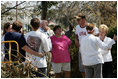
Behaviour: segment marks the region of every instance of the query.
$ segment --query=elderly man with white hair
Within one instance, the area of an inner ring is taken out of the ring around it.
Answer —
[[[51,30],[48,26],[48,21],[46,20],[42,20],[41,24],[40,25],[40,31],[46,33],[47,32],[49,36],[53,36],[54,33],[53,30]]]
[[[48,44],[50,48],[50,50],[52,49],[52,45],[51,41],[50,36],[53,36],[54,32],[48,27],[48,21],[46,20],[42,20],[41,24],[40,25],[39,31],[45,34],[47,37]],[[47,70],[47,74],[48,76],[51,69],[51,60],[52,56],[50,51],[49,53],[47,53],[47,62],[48,60],[47,64],[48,64]]]

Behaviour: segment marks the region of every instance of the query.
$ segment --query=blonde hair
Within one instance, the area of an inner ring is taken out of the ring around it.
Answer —
[[[106,35],[108,32],[109,28],[106,26],[108,25],[102,24],[99,26],[99,30],[102,30],[106,31]]]

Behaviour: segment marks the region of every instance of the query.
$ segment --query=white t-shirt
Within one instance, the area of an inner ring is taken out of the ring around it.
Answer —
[[[77,24],[75,34],[78,35],[79,45],[83,37],[84,38],[88,33],[86,29],[86,25],[84,28],[81,28],[79,24],[78,26]],[[94,34],[97,35],[99,32],[98,28],[95,26],[94,30]]]
[[[104,50],[100,48],[99,47],[99,52],[103,54],[102,55],[104,60],[104,62],[108,62],[112,61],[112,59],[111,50]],[[108,44],[113,40],[111,38],[107,37],[106,36],[103,42],[106,44]]]
[[[47,31],[50,37],[54,35],[54,34],[53,30],[50,29]]]
[[[79,45],[82,39],[83,38],[88,34],[86,28],[87,27],[81,28],[79,24],[78,26],[77,24],[75,34],[78,35]]]
[[[52,50],[52,45],[50,37],[50,34],[49,33],[45,31],[40,27],[38,30],[39,31],[44,34],[45,34],[46,38],[48,42],[48,46],[50,47],[50,50]]]
[[[46,35],[38,31],[32,31],[30,32],[29,32],[25,35],[26,41],[28,45],[29,47],[30,45],[30,48],[38,52],[46,52],[50,51],[50,47],[48,46],[48,42],[46,38]],[[31,61],[33,65],[39,68],[42,68],[47,67],[46,59],[45,55],[43,58],[33,55],[32,55],[28,53],[26,53],[26,57],[27,57],[29,61]]]
[[[108,50],[108,48],[111,48],[114,43],[115,45],[115,41],[113,40],[107,44],[106,44],[99,39],[99,37],[97,37],[91,34],[88,34],[87,36],[82,39],[80,45],[81,45],[80,48],[82,59],[83,65],[88,66],[97,64],[102,63],[104,63],[102,54],[97,50],[100,48],[101,48],[105,50]]]

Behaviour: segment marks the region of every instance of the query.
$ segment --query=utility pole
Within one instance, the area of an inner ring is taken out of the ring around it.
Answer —
[[[18,17],[18,11],[17,13],[18,9],[17,6],[18,8],[17,4],[18,6],[18,1],[16,1],[16,22],[18,18],[17,15]]]

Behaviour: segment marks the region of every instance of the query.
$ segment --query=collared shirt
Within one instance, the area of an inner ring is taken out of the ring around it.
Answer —
[[[46,38],[48,42],[48,44],[50,48],[51,51],[52,49],[52,45],[49,33],[42,28],[40,26],[39,28],[38,32],[39,31],[46,35]]]
[[[104,62],[108,62],[112,61],[112,59],[111,50],[104,50],[100,48],[99,47],[99,52],[103,54],[102,55],[104,60]],[[106,44],[109,44],[110,41],[111,43],[112,39],[110,38],[105,36],[105,38],[103,42]]]

